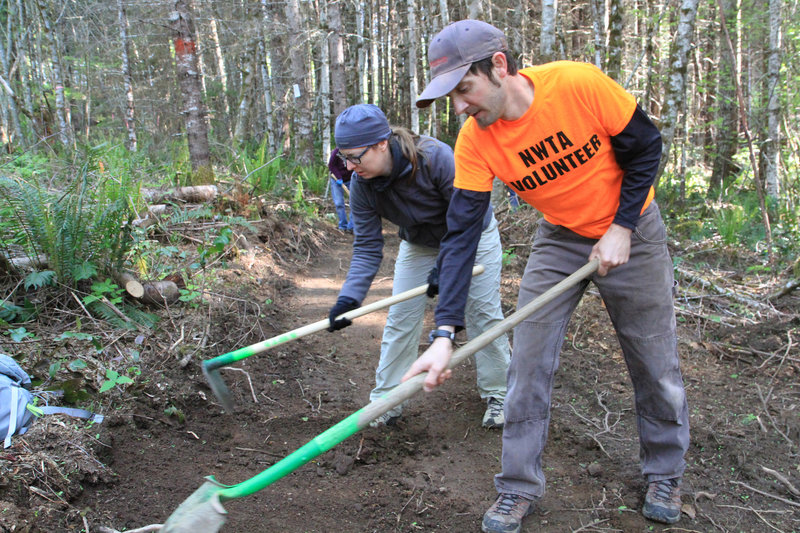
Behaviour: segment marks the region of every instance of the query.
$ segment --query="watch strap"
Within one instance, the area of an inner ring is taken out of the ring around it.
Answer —
[[[444,329],[434,329],[430,331],[428,340],[431,344],[436,338],[443,337],[449,338],[453,342],[455,342],[455,333]]]

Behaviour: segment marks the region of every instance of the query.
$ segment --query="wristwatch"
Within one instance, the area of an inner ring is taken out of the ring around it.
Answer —
[[[434,339],[439,337],[443,337],[450,338],[451,342],[455,342],[455,333],[447,330],[441,329],[435,329],[430,331],[428,339],[430,343],[433,343]]]

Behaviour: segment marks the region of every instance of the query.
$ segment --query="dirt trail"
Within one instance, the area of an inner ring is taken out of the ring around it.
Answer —
[[[177,375],[168,362],[157,366],[133,416],[111,417],[104,437],[110,445],[103,459],[117,475],[116,483],[88,486],[76,506],[86,510],[92,524],[131,529],[162,521],[212,473],[222,483],[235,484],[257,474],[365,404],[373,382],[385,312],[376,312],[337,333],[321,332],[252,357],[234,365],[245,372],[222,370],[237,403],[237,413],[224,415],[194,363]],[[753,484],[757,464],[766,464],[798,477],[797,467],[782,449],[780,463],[768,459],[768,444],[778,440],[773,432],[764,437],[756,426],[736,426],[735,436],[723,430],[721,404],[731,408],[753,400],[737,396],[725,380],[734,371],[724,358],[709,364],[682,331],[681,349],[695,428],[684,496],[687,514],[677,529],[647,522],[639,513],[644,485],[638,470],[638,449],[629,383],[612,330],[597,295],[590,290],[576,313],[566,342],[553,401],[553,419],[545,458],[548,492],[535,514],[525,520],[523,531],[766,531],[764,524],[741,500],[742,492],[728,483],[732,477]],[[256,495],[224,503],[230,517],[223,532],[320,532],[479,531],[482,514],[495,498],[492,477],[500,468],[501,433],[479,427],[484,405],[476,392],[474,365],[467,362],[441,390],[414,398],[396,428],[366,429]],[[342,234],[304,269],[287,275],[293,288],[278,295],[252,284],[251,299],[280,298],[280,313],[265,316],[264,338],[325,318],[346,275],[352,237]],[[389,296],[397,237],[387,233],[386,257],[367,302]],[[799,529],[791,507],[760,498],[757,508],[770,511],[769,520],[789,531]],[[507,314],[514,308],[516,284],[513,271],[504,277],[503,299]],[[163,413],[168,405],[177,406],[185,417],[183,424]],[[259,272],[249,272],[241,279],[259,277]],[[227,324],[214,324],[222,336]]]

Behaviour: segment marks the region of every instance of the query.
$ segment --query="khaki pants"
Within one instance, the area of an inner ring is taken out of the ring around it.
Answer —
[[[425,294],[394,305],[390,308],[383,334],[380,359],[376,374],[376,386],[369,395],[371,400],[377,399],[398,385],[401,378],[418,356],[425,308],[429,299]],[[483,231],[474,263],[484,265],[486,271],[472,278],[465,313],[467,335],[471,340],[503,319],[500,301],[500,280],[502,264],[502,250],[496,220],[492,219],[488,227]],[[496,397],[501,399],[506,397],[506,378],[511,350],[506,335],[502,335],[475,355],[478,389],[482,398]],[[401,241],[394,271],[393,294],[398,294],[427,283],[428,274],[435,265],[438,253],[436,249]],[[402,405],[389,412],[393,417],[402,413]]]
[[[666,245],[666,231],[657,205],[653,202],[643,214],[631,239],[630,262],[611,270],[605,278],[595,275],[591,280],[599,290],[617,334],[633,385],[642,472],[648,482],[681,476],[685,468],[684,456],[689,446],[688,411],[677,351],[676,325],[673,304],[673,267]],[[511,493],[534,499],[542,497],[546,488],[541,459],[548,433],[552,386],[568,322],[589,283],[586,279],[542,307],[515,328],[513,353],[509,373],[503,435],[502,472],[494,478],[498,492]],[[518,308],[522,307],[585,264],[596,240],[584,238],[564,228],[541,221],[519,290]]]

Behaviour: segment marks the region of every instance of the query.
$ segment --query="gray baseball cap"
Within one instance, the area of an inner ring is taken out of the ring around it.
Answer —
[[[431,73],[431,81],[417,99],[416,104],[419,109],[427,107],[436,99],[446,95],[456,87],[474,62],[490,57],[497,52],[508,50],[507,41],[503,32],[491,25],[481,21],[468,19],[449,24],[434,37],[429,45],[428,56]]]

